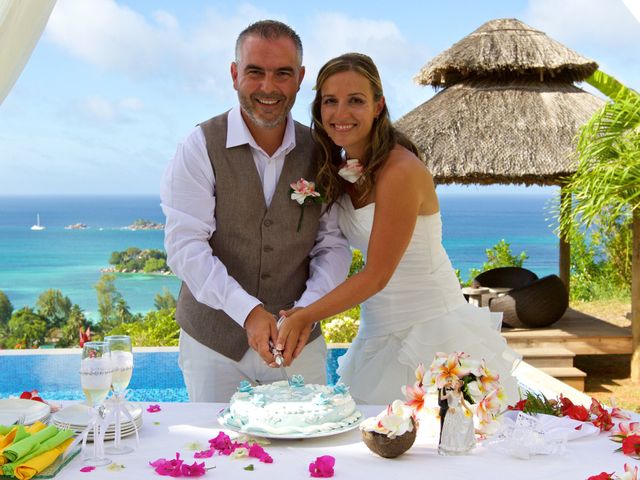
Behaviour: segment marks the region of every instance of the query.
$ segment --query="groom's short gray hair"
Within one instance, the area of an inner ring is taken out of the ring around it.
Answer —
[[[297,49],[299,67],[302,65],[303,51],[302,43],[298,34],[289,26],[277,20],[261,20],[250,25],[241,32],[237,39],[235,49],[235,59],[237,64],[240,60],[240,51],[245,39],[249,36],[256,36],[265,39],[271,40],[284,37],[292,40]]]

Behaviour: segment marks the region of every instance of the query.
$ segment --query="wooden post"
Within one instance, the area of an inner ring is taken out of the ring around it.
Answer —
[[[631,381],[636,384],[640,383],[640,208],[635,208],[633,212],[632,227],[632,267],[631,302],[631,316],[633,344],[633,350],[631,360]]]
[[[570,267],[571,263],[570,240],[568,237],[564,237],[561,233],[559,240],[559,276],[564,283],[568,293],[570,293]],[[567,196],[571,194],[566,192],[564,187],[561,187],[560,196],[560,206],[566,201],[571,201]],[[560,219],[561,223],[569,212],[564,212],[561,210],[562,219]]]

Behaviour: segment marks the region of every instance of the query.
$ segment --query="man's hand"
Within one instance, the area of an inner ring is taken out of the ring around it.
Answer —
[[[274,363],[274,357],[269,348],[269,340],[275,341],[278,335],[275,317],[267,311],[260,304],[250,311],[245,321],[244,326],[247,333],[248,344],[253,348],[268,365]]]
[[[304,319],[300,306],[285,312],[281,310],[280,315],[286,316],[279,329],[276,344],[276,348],[282,351],[285,366],[289,366],[295,358],[297,358],[304,348],[313,328],[313,323],[310,323]]]

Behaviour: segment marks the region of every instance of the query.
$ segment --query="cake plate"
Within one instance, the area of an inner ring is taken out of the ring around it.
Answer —
[[[290,433],[283,434],[271,433],[265,432],[261,430],[247,429],[239,426],[231,420],[231,415],[228,408],[226,408],[218,414],[218,422],[226,429],[242,434],[272,439],[307,439],[331,436],[347,432],[357,428],[363,419],[362,413],[358,410],[352,417],[354,419],[344,426],[327,431]]]

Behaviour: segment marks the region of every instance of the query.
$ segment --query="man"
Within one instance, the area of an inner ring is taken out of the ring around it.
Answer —
[[[309,129],[293,121],[290,112],[304,76],[301,40],[291,28],[277,21],[266,20],[252,24],[239,35],[236,44],[236,60],[231,65],[231,75],[240,105],[199,125],[179,146],[164,176],[161,191],[162,207],[166,216],[165,243],[169,266],[183,281],[177,305],[176,318],[181,327],[179,362],[191,401],[227,402],[241,380],[264,384],[281,378],[270,349],[269,341],[275,342],[278,334],[274,315],[295,305],[302,307],[314,301],[344,279],[348,271],[351,255],[346,241],[337,227],[336,208],[324,213],[319,205],[301,206],[290,198],[289,185],[301,178],[312,181],[317,173]],[[308,344],[289,370],[289,374],[302,373],[308,382],[325,383],[326,346],[317,326],[311,333]],[[305,213],[298,231],[301,207]]]

